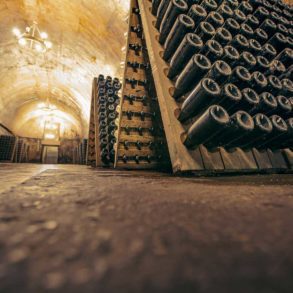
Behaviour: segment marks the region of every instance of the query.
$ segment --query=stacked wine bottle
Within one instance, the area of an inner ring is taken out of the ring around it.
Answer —
[[[16,143],[16,139],[14,136],[6,135],[0,135],[0,161],[12,161],[14,156]]]
[[[86,139],[81,139],[81,140],[73,149],[73,163],[76,164],[84,165],[86,164],[87,146],[88,140]]]
[[[161,56],[169,66],[167,76],[173,83],[171,94],[181,108],[176,113],[177,119],[184,125],[188,125],[188,129],[183,137],[183,143],[189,149],[196,149],[199,145],[203,145],[209,149],[220,147],[227,149],[239,148],[246,149],[269,149],[273,150],[293,147],[293,84],[292,80],[293,38],[293,23],[292,19],[293,7],[289,6],[278,0],[251,0],[247,1],[227,0],[220,1],[208,0],[152,0],[152,14],[156,16],[155,26],[159,33],[158,41],[164,49]]]
[[[27,162],[28,154],[28,146],[25,141],[24,139],[18,137],[16,141],[16,147],[13,160],[16,163],[25,163]]]
[[[115,121],[117,117],[117,107],[119,103],[118,91],[120,90],[121,86],[120,80],[116,78],[112,79],[109,75],[105,78],[102,74],[98,77],[97,92],[97,103],[96,103],[98,119],[98,131],[100,132],[95,134],[99,136],[100,157],[101,161],[104,165],[113,164],[115,159],[115,153],[114,146],[116,142],[115,133],[117,127]]]
[[[119,98],[118,93],[121,87],[121,84],[118,78],[113,78],[109,76],[105,77],[102,73],[98,78],[94,78],[93,82],[92,91],[91,106],[89,126],[89,136],[86,145],[87,150],[86,159],[86,164],[97,167],[108,166],[114,165],[115,153],[114,147],[116,140],[115,135],[115,131],[117,128],[115,121],[118,115],[117,112],[117,107],[119,104]]]
[[[80,154],[80,163],[81,165],[85,165],[86,163],[86,156],[87,148],[88,140],[86,139],[82,139],[82,141],[81,141],[79,150]]]

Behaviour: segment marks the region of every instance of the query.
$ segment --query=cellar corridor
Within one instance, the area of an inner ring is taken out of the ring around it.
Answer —
[[[288,175],[278,175],[202,178],[176,177],[164,173],[150,172],[119,171],[70,165],[0,164],[0,292],[118,292],[123,293],[136,292],[221,292],[230,293],[292,292],[293,283],[292,276],[293,264],[292,245],[292,177]]]
[[[293,0],[0,0],[0,293],[293,293]]]

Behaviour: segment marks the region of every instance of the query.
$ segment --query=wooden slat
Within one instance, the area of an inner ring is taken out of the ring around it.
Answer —
[[[95,130],[95,165],[96,167],[100,167],[104,165],[102,161],[101,160],[100,151],[101,153],[100,146],[99,132],[100,132],[98,117],[98,92],[97,94],[98,79],[96,78],[94,78],[93,85],[93,90],[94,112]]]
[[[96,154],[95,141],[96,137],[95,124],[95,96],[94,85],[97,81],[96,77],[95,79],[94,77],[92,91],[91,103],[90,114],[89,131],[88,142],[87,146],[86,163],[87,165],[91,165],[95,166],[96,164]]]
[[[173,86],[167,77],[163,72],[168,70],[168,64],[159,56],[163,49],[157,41],[158,33],[153,25],[155,18],[151,13],[151,2],[143,0],[139,2],[139,5],[144,31],[146,41],[151,65],[161,112],[162,118],[164,124],[165,134],[167,139],[169,152],[172,163],[173,171],[176,172],[204,170],[203,160],[198,156],[194,156],[194,152],[187,149],[182,143],[180,137],[186,130],[184,126],[176,119],[174,113],[178,106],[174,99],[170,95],[169,91]]]
[[[140,134],[137,130],[132,129],[129,133],[125,131],[124,127],[135,128],[161,128],[162,124],[160,116],[158,104],[155,91],[151,91],[151,85],[153,81],[148,78],[147,68],[141,68],[136,70],[126,64],[136,62],[140,64],[148,64],[148,58],[146,50],[140,50],[138,54],[130,48],[129,44],[138,44],[142,47],[145,48],[144,40],[139,38],[135,33],[131,32],[131,26],[141,25],[140,16],[133,13],[133,8],[137,8],[138,6],[137,0],[132,0],[131,4],[129,20],[129,29],[126,50],[127,50],[126,55],[124,78],[122,89],[122,98],[120,104],[118,126],[118,141],[116,144],[116,150],[115,167],[141,169],[158,168],[163,162],[149,162],[146,160],[138,164],[134,161],[130,159],[125,163],[122,159],[123,156],[130,158],[137,156],[143,157],[152,156],[155,160],[159,159],[158,153],[163,151],[156,148],[153,150],[146,146],[144,146],[140,149],[133,145],[126,149],[124,146],[124,141],[132,142],[141,141],[139,142],[160,141],[164,141],[164,147],[161,147],[167,152],[165,142],[164,133],[162,133],[163,138],[157,136],[157,132],[144,131]],[[128,119],[126,112],[128,111],[138,113],[142,112],[150,114],[156,112],[156,116],[154,117],[147,116],[143,120],[138,116],[133,116],[132,119]],[[125,97],[130,95],[139,96],[146,96],[147,98],[145,102],[135,101],[131,104]],[[134,88],[130,83],[125,80],[129,80],[148,81],[146,85],[136,85]]]

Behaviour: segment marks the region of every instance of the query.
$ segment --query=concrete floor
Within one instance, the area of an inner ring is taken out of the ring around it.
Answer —
[[[97,170],[82,166],[61,166],[0,164],[0,292],[108,292],[114,293],[195,292],[254,293],[293,292],[293,235],[292,231],[293,217],[293,176],[287,175],[252,176],[212,178],[181,178],[158,173]]]

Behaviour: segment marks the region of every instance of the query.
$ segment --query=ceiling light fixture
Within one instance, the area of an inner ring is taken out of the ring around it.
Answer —
[[[34,22],[32,26],[26,28],[24,33],[20,33],[22,32],[17,28],[13,28],[13,33],[16,37],[20,46],[25,47],[29,47],[27,48],[33,49],[37,52],[41,53],[45,53],[47,50],[52,48],[52,44],[48,39],[48,35],[46,32],[42,32],[39,30],[37,22]]]

